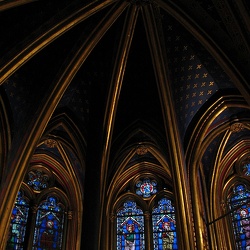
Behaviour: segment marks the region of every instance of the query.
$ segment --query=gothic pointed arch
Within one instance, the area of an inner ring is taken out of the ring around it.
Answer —
[[[45,139],[47,135],[48,136],[59,138],[62,141],[67,145],[72,148],[75,152],[75,154],[82,158],[81,161],[84,162],[83,156],[85,155],[86,147],[86,127],[80,130],[81,124],[75,115],[69,110],[65,108],[63,108],[58,110],[57,111],[53,116],[49,123],[43,136]]]
[[[31,210],[36,210],[33,214],[27,214],[27,219],[29,227],[29,237],[23,235],[23,241],[19,241],[15,238],[12,226],[12,237],[8,241],[8,245],[13,244],[28,246],[34,245],[41,246],[48,243],[40,237],[45,237],[45,231],[37,226],[52,221],[50,226],[55,225],[53,233],[53,243],[60,249],[70,249],[74,246],[75,250],[80,247],[81,240],[81,224],[79,223],[82,219],[83,205],[85,157],[84,153],[85,149],[84,137],[80,133],[73,121],[65,114],[61,114],[52,119],[41,140],[35,150],[29,163],[29,166],[21,187],[20,192],[25,192],[29,191],[28,199],[31,206]],[[55,209],[61,212],[55,217],[51,216],[54,212],[48,206],[49,202],[53,202]],[[43,212],[39,212],[39,207],[44,211],[48,209],[48,215],[47,220],[42,220]],[[37,216],[35,220],[34,214]]]
[[[242,97],[238,95],[231,94],[219,96],[214,102],[210,104],[210,108],[204,113],[202,117],[197,118],[199,121],[192,133],[186,153],[187,159],[188,174],[190,179],[193,207],[194,209],[195,225],[200,242],[205,245],[210,245],[215,248],[227,246],[231,248],[232,241],[230,235],[229,224],[226,225],[217,220],[225,213],[222,210],[222,196],[224,188],[226,184],[226,179],[232,172],[232,164],[238,156],[234,155],[237,151],[239,153],[244,149],[244,145],[248,139],[242,136],[244,132],[248,135],[249,127],[249,119],[246,119],[243,114],[250,113],[246,103]],[[224,161],[228,164],[225,168]],[[211,152],[211,146],[215,148]]]
[[[212,0],[100,0],[48,0],[44,1],[24,0],[0,0],[0,38],[0,249],[10,248],[19,249],[49,249],[68,250],[91,249],[95,250],[110,249],[122,250],[143,248],[147,250],[172,249],[200,250],[219,249],[250,249],[250,208],[248,201],[250,194],[250,83],[250,0]]]
[[[16,247],[21,246],[45,246],[47,244],[52,244],[58,247],[58,249],[68,249],[73,247],[79,248],[81,232],[81,226],[79,222],[82,218],[82,198],[83,196],[80,182],[77,179],[78,176],[75,170],[75,166],[73,166],[76,162],[71,162],[65,153],[60,147],[60,142],[49,139],[38,145],[38,149],[34,154],[30,162],[29,167],[22,185],[20,191],[27,193],[27,185],[29,191],[32,195],[29,194],[29,204],[31,204],[30,210],[34,210],[35,212],[31,214],[27,214],[27,222],[30,227],[26,233],[26,237],[23,237],[23,241],[16,240],[15,231],[12,225],[11,230],[11,237],[8,242],[8,247],[12,244],[17,244]],[[42,239],[45,235],[45,231],[48,226],[51,220],[50,226],[54,228],[51,232],[51,238]],[[49,148],[51,152],[51,146],[53,149],[53,154],[48,154],[45,148]],[[50,203],[55,207],[50,208]],[[58,212],[58,216],[54,214]],[[47,219],[42,220],[43,217]]]
[[[128,151],[132,148],[136,148],[137,147],[141,148],[145,144],[152,145],[152,149],[155,148],[161,148],[161,152],[167,157],[168,152],[167,147],[167,143],[166,143],[164,131],[162,127],[159,127],[155,124],[151,124],[139,119],[132,123],[121,133],[115,137],[112,143],[111,152],[111,166],[113,165],[113,161],[116,161],[117,158],[122,158],[120,154],[127,154],[126,151]],[[155,150],[155,154],[157,154],[157,150]],[[112,152],[115,151],[115,154]],[[159,154],[159,158],[161,158]]]
[[[127,232],[133,238],[129,231],[132,226],[135,231],[134,245],[136,250],[139,246],[151,249],[157,249],[162,246],[163,242],[167,245],[167,240],[161,238],[162,234],[153,231],[160,227],[156,225],[154,230],[151,226],[164,220],[166,224],[170,223],[170,218],[168,222],[167,215],[162,214],[158,214],[156,207],[172,201],[174,207],[174,196],[173,185],[170,167],[166,153],[159,145],[162,143],[159,134],[149,130],[150,126],[135,126],[142,123],[136,123],[127,130],[128,134],[124,135],[124,144],[119,148],[110,168],[113,177],[109,179],[106,197],[106,216],[105,227],[107,243],[113,249],[120,249],[129,243],[129,236],[124,238],[123,233]],[[176,227],[174,214],[171,220],[172,230],[170,234],[176,236],[170,239],[171,243],[168,243],[175,249],[177,249]],[[131,212],[134,216],[127,216]]]
[[[245,137],[237,140],[233,146],[221,157],[220,161],[218,161],[216,169],[214,172],[214,180],[211,186],[211,201],[210,205],[211,215],[211,221],[208,225],[214,229],[216,234],[218,234],[218,239],[224,241],[224,244],[234,249],[245,249],[245,247],[249,245],[248,237],[240,226],[241,216],[241,211],[248,208],[249,204],[247,193],[249,189],[247,171],[250,141],[250,137]],[[239,132],[234,131],[232,137],[236,137]],[[212,195],[213,192],[217,192],[217,195]],[[242,229],[240,234],[240,228]]]

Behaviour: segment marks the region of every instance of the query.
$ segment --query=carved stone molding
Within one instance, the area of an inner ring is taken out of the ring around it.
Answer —
[[[136,153],[139,155],[144,155],[148,152],[148,148],[144,145],[139,145],[136,149]]]
[[[73,212],[72,211],[68,211],[67,214],[67,216],[68,220],[72,220],[73,216]]]
[[[57,142],[57,141],[52,139],[48,139],[45,141],[45,145],[50,148],[52,148],[56,147],[58,143]]]
[[[241,123],[233,123],[230,127],[230,131],[233,132],[239,132],[243,130],[244,128],[243,124]]]

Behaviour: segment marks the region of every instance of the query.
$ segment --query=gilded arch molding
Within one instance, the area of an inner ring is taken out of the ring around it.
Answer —
[[[239,107],[249,111],[248,105],[242,97],[238,95],[229,95],[227,96],[222,96],[212,103],[207,110],[203,113],[201,117],[197,118],[197,123],[191,134],[185,155],[186,157],[188,173],[188,177],[190,181],[191,196],[193,207],[196,233],[201,245],[207,244],[208,239],[206,237],[206,232],[211,237],[210,240],[213,247],[219,247],[215,244],[222,244],[221,247],[228,242],[223,238],[218,239],[222,235],[218,232],[217,236],[217,240],[214,236],[215,235],[214,231],[210,227],[208,228],[201,215],[206,216],[207,221],[211,221],[215,218],[209,212],[205,212],[198,201],[205,199],[204,202],[209,206],[209,199],[206,200],[204,197],[201,197],[200,188],[198,184],[199,182],[199,170],[202,164],[201,163],[203,155],[212,141],[220,135],[224,137],[218,150],[215,165],[215,169],[222,159],[224,150],[228,140],[231,134],[240,130],[242,126],[246,128],[249,126],[247,120],[240,121],[240,118],[230,119],[218,125],[214,129],[209,128],[218,115],[228,108],[233,107]],[[217,190],[206,190],[211,195],[210,199],[216,199]],[[210,181],[215,184],[215,177]],[[210,211],[210,207],[205,209]],[[201,184],[203,185],[201,179]]]

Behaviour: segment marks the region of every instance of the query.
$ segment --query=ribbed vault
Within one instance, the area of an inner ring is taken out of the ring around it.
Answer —
[[[248,83],[250,50],[249,4],[245,1],[213,0],[204,1],[190,0],[128,0],[80,1],[58,0],[52,1],[6,0],[0,2],[0,23],[5,23],[1,27],[0,56],[1,120],[0,143],[3,147],[0,172],[1,182],[0,204],[1,224],[5,225],[9,219],[14,200],[34,154],[41,152],[59,159],[72,175],[79,186],[79,193],[85,193],[83,222],[83,247],[88,247],[87,239],[91,238],[94,243],[93,249],[99,249],[105,235],[102,231],[105,220],[105,201],[110,185],[114,184],[124,172],[133,174],[133,170],[127,170],[137,161],[135,149],[143,144],[150,148],[149,154],[145,161],[150,162],[150,166],[163,165],[158,174],[165,168],[168,182],[175,180],[172,190],[176,197],[181,231],[180,247],[194,248],[195,243],[192,239],[195,231],[198,250],[202,245],[201,221],[191,226],[193,204],[195,217],[200,215],[194,200],[200,195],[194,187],[198,173],[202,173],[208,195],[219,151],[224,156],[249,136],[249,118],[250,88]],[[49,139],[59,141],[61,154],[45,147],[42,142]],[[7,229],[0,228],[0,249],[7,238]],[[238,133],[230,133],[230,127],[245,127]],[[90,222],[97,226],[93,229],[87,229]],[[93,211],[94,219],[88,216]],[[123,165],[126,158],[128,166]],[[91,200],[90,193],[96,198]]]

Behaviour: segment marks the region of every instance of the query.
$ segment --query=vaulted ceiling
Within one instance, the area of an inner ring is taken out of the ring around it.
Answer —
[[[169,0],[93,1],[78,1],[58,0],[50,1],[6,0],[0,2],[0,57],[0,81],[2,85],[2,95],[9,104],[8,109],[11,115],[11,132],[14,142],[19,140],[29,127],[34,125],[39,117],[45,121],[44,130],[51,118],[59,114],[65,113],[80,131],[88,144],[89,133],[95,133],[92,126],[111,128],[112,142],[116,145],[123,141],[129,128],[149,127],[159,135],[159,142],[165,145],[166,127],[170,125],[163,113],[167,106],[171,105],[174,109],[181,142],[186,148],[193,128],[198,122],[204,112],[219,98],[225,94],[240,95],[249,103],[249,85],[247,80],[250,76],[249,66],[250,50],[249,1],[209,0],[205,1],[191,0],[183,0],[173,1]],[[221,114],[212,126],[243,111],[232,107]],[[203,162],[210,157],[212,150],[208,150]],[[111,156],[115,157],[116,146],[111,151]],[[144,134],[137,133],[142,142]],[[63,129],[59,127],[55,129],[59,133]]]

